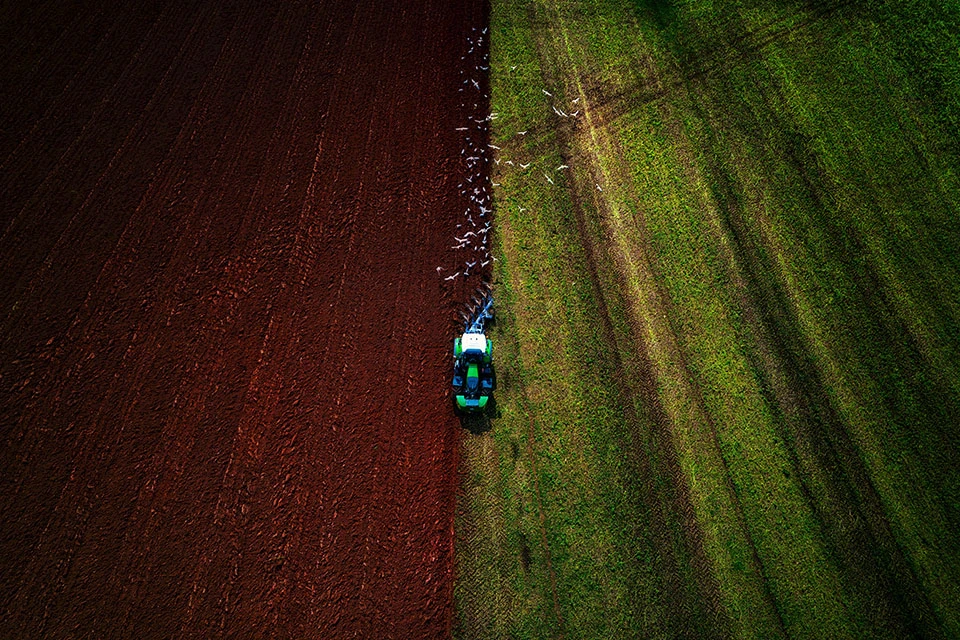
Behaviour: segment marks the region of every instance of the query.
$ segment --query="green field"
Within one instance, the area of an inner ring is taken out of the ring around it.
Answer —
[[[493,140],[502,149],[495,172],[498,411],[491,432],[463,435],[462,486],[457,518],[457,638],[960,638],[960,125],[960,4],[915,0],[849,3],[634,0],[492,0],[491,25]]]

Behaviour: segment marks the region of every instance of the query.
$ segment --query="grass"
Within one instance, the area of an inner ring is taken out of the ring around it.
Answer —
[[[537,169],[494,178],[504,184],[499,205],[497,297],[501,315],[494,337],[498,345],[498,364],[504,383],[497,399],[502,413],[491,436],[500,465],[488,470],[487,485],[500,501],[477,506],[497,514],[489,523],[488,535],[501,536],[505,547],[494,551],[498,565],[514,568],[458,590],[463,635],[486,637],[550,637],[560,629],[589,636],[619,637],[668,636],[659,555],[641,494],[650,489],[640,486],[631,420],[624,415],[617,379],[617,354],[611,352],[586,249],[581,242],[573,203],[561,172],[552,170],[563,163],[562,152],[544,117],[534,121],[507,117],[496,135],[513,139],[512,161],[532,164]],[[503,53],[496,47],[514,47],[521,72],[495,81],[512,82],[515,90],[503,95],[509,104],[494,101],[493,112],[547,112],[542,84],[525,75],[539,63],[521,57],[536,50],[529,28],[522,23],[514,30],[495,24],[494,58]],[[473,614],[479,603],[499,600],[507,605],[499,611],[486,611],[494,620]],[[540,130],[524,140],[516,131]],[[525,569],[523,547],[529,547],[529,564]],[[551,186],[542,175],[546,172],[558,183]],[[471,555],[460,554],[462,568]]]
[[[851,637],[960,636],[960,484],[955,427],[960,419],[960,187],[956,173],[960,106],[960,19],[956,10],[922,2],[851,4],[496,1],[491,16],[494,135],[505,159],[532,164],[526,172],[502,163],[497,175],[498,329],[501,415],[490,435],[465,440],[466,464],[478,470],[457,530],[470,523],[471,539],[458,538],[458,637]],[[581,107],[576,126],[551,109],[572,110]]]

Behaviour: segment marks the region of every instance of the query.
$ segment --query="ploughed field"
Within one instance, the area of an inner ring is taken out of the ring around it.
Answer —
[[[133,3],[77,2],[6,3],[0,16],[0,53],[4,62],[0,119],[0,417],[0,637],[444,637],[451,626],[456,428],[447,395],[451,317],[468,284],[438,277],[437,266],[455,267],[450,241],[462,212],[462,141],[455,129],[464,119],[461,68],[470,32],[483,18],[481,5],[440,0],[228,3],[157,0]]]

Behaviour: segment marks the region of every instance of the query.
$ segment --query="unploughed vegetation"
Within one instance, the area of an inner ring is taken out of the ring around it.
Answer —
[[[457,638],[855,638],[960,637],[960,134],[960,6],[921,0],[874,2],[671,2],[667,0],[493,0],[491,17],[493,138],[501,150],[494,175],[496,200],[498,416],[487,434],[463,434],[462,491],[457,520]]]

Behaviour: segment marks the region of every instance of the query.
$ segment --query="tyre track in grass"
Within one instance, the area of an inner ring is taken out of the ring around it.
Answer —
[[[81,225],[66,228],[50,270],[30,287],[58,278],[80,292],[40,313],[66,330],[39,321],[41,353],[31,342],[25,316],[48,300],[26,289],[30,305],[13,310],[5,349],[18,364],[5,370],[3,404],[17,418],[10,449],[16,492],[5,494],[4,559],[33,552],[27,565],[0,565],[3,628],[25,638],[60,632],[118,638],[143,633],[168,637],[246,633],[306,637],[442,637],[448,635],[451,613],[455,424],[446,401],[446,338],[453,299],[435,278],[435,264],[452,258],[446,246],[458,216],[456,110],[457,70],[452,63],[466,35],[471,10],[432,0],[392,12],[372,2],[318,10],[311,2],[244,8],[239,18],[216,26],[225,43],[206,57],[214,67],[157,161],[118,154],[108,180],[134,172],[151,178],[128,186],[132,210],[109,249],[92,235],[78,245],[107,258],[90,274],[62,267]],[[203,32],[206,25],[170,8],[169,16]],[[149,135],[161,116],[151,112],[141,126]],[[162,103],[169,116],[182,107]]]
[[[744,534],[748,537],[749,545],[752,551],[754,564],[759,571],[763,582],[765,586],[769,581],[767,574],[757,552],[755,545],[749,540],[750,534],[742,507],[737,498],[736,503],[739,515],[738,518]],[[732,483],[732,478],[725,457],[720,449],[716,428],[711,428],[716,446],[716,450],[719,457],[723,464],[725,479],[730,494],[736,499],[736,488]],[[608,140],[605,145],[601,144],[603,148],[603,152],[597,152],[597,157],[601,156],[613,159],[611,166],[616,167],[623,167],[628,166],[625,162],[623,157],[617,151],[614,144],[613,146]],[[613,177],[603,173],[602,169],[595,168],[592,172],[597,182],[606,185],[610,184],[621,185],[631,184],[631,180],[630,176],[625,174],[616,176],[618,179],[611,181],[600,179]],[[694,394],[697,406],[705,407],[703,396],[698,391],[698,384],[689,367],[687,364],[683,364],[684,371],[684,375],[690,382],[691,388],[687,391],[698,392]],[[670,114],[665,103],[661,103],[660,106],[661,117],[669,123],[673,123],[674,136],[677,134],[675,120]],[[778,604],[770,592],[766,590],[766,599],[769,607],[773,610],[779,612]],[[586,114],[589,126],[591,120],[597,120],[603,123],[599,126],[608,126],[609,124],[602,117],[594,114],[591,119],[590,107]],[[677,483],[681,486],[685,483],[681,473],[675,475]],[[682,353],[675,349],[674,357],[679,357],[681,363],[686,362]],[[577,85],[580,91],[575,93],[578,97],[587,98],[581,86]],[[710,416],[703,409],[701,417],[707,420],[711,424]],[[590,134],[595,146],[597,136],[595,132],[591,129]],[[638,228],[637,237],[643,237],[643,228]],[[659,82],[655,81],[648,83],[655,88],[659,87]],[[667,93],[658,89],[655,94],[659,97]],[[660,294],[669,304],[669,300],[661,288]],[[625,194],[626,199],[636,201],[636,197]],[[780,621],[781,633],[785,631],[781,616]],[[616,232],[608,230],[608,234],[616,238]],[[561,65],[561,67],[568,68],[573,67],[569,62],[565,65]],[[698,544],[694,539],[692,546],[693,548],[697,548]],[[636,334],[641,335],[642,331],[635,330]],[[665,440],[668,444],[670,439],[668,436]],[[588,100],[584,103],[593,106]],[[694,529],[696,529],[696,523],[692,522]],[[585,146],[589,147],[591,146],[588,142]],[[592,194],[599,199],[596,193]],[[569,133],[569,128],[564,128]],[[665,316],[670,317],[669,312]],[[681,140],[682,136],[676,139]],[[572,160],[570,164],[575,164]],[[624,286],[628,286],[625,281]],[[615,193],[614,198],[618,197]],[[665,311],[669,311],[668,307]],[[807,497],[809,501],[809,495]]]
[[[650,104],[659,102],[679,92],[686,92],[691,84],[713,80],[756,60],[757,56],[771,47],[806,31],[850,7],[852,2],[845,1],[818,3],[807,17],[787,26],[788,18],[775,19],[755,31],[736,37],[722,49],[718,46],[703,53],[675,63],[681,72],[675,74],[672,68],[670,75],[646,76],[638,82],[624,87],[614,92],[609,92],[599,78],[599,71],[595,69],[580,69],[583,89],[597,118],[609,126]],[[556,123],[539,124],[528,126],[528,133],[520,140],[514,138],[504,142],[504,149],[514,151],[518,146],[529,151],[542,144]],[[544,30],[555,26],[555,22],[538,17],[535,12],[531,12],[530,23]],[[559,122],[560,130],[571,133],[579,129],[579,121],[564,121]],[[636,21],[630,20],[622,27],[640,31]],[[563,19],[576,22],[577,14],[566,14]],[[722,55],[725,49],[732,49],[733,53]]]
[[[611,185],[628,185],[630,176],[608,173],[609,166],[617,166],[617,159],[604,168],[586,159],[586,172],[595,183],[607,185],[606,195],[598,195],[586,184],[579,187],[582,193],[591,193],[593,204],[600,216],[607,242],[592,249],[609,257],[617,267],[620,288],[625,292],[633,340],[644,361],[636,389],[625,381],[623,393],[633,396],[638,393],[647,401],[653,424],[658,451],[663,457],[664,473],[672,479],[674,496],[657,498],[655,511],[667,504],[680,517],[685,538],[684,551],[694,559],[695,587],[702,600],[684,592],[688,589],[681,576],[684,570],[676,563],[666,577],[675,633],[685,634],[694,629],[720,635],[727,615],[704,546],[704,535],[694,509],[688,472],[683,470],[674,443],[678,438],[677,429],[682,428],[697,437],[697,452],[717,459],[723,476],[719,483],[733,508],[731,515],[736,525],[725,529],[726,534],[737,533],[743,537],[751,558],[751,569],[761,576],[760,584],[751,585],[774,619],[774,627],[784,632],[782,617],[767,584],[764,568],[749,530],[741,502],[731,478],[728,463],[720,448],[716,426],[707,411],[699,385],[679,344],[677,334],[669,322],[672,306],[667,293],[659,283],[651,247],[640,227],[627,229],[616,210],[615,198],[632,198]],[[612,141],[599,142],[603,158],[619,158]],[[587,133],[596,145],[604,124],[588,124]],[[674,556],[665,537],[660,537],[661,555],[669,563]],[[588,123],[592,118],[589,107],[584,107]],[[638,242],[624,241],[627,237],[640,238]],[[666,391],[665,398],[657,393],[653,389]]]
[[[640,486],[652,488],[645,505],[653,515],[652,531],[656,539],[659,560],[663,565],[663,579],[671,612],[680,611],[680,615],[673,615],[668,626],[676,636],[698,633],[700,637],[722,637],[730,634],[716,582],[710,571],[690,494],[690,488],[679,462],[671,434],[671,420],[658,394],[654,365],[647,354],[640,355],[638,365],[630,373],[617,349],[618,339],[605,296],[615,295],[602,289],[601,263],[607,256],[595,241],[595,220],[588,220],[590,205],[583,205],[584,192],[575,188],[570,191],[578,224],[578,232],[583,242],[602,323],[603,337],[609,346],[619,395],[632,438],[631,462],[636,470]],[[686,554],[691,558],[698,595],[706,606],[699,609],[684,582]],[[656,442],[659,455],[643,455],[651,439]],[[642,334],[642,329],[635,321],[630,323],[634,338]],[[565,163],[580,164],[582,158],[573,155],[565,157]],[[682,542],[672,530],[678,522],[682,531]],[[637,396],[642,399],[640,415],[634,408]],[[673,485],[657,482],[663,477],[671,478]]]
[[[891,634],[897,637],[940,637],[939,621],[911,563],[895,537],[876,486],[814,360],[810,338],[803,335],[788,275],[769,257],[786,255],[760,196],[753,187],[738,194],[735,175],[716,160],[721,153],[705,154],[716,206],[706,207],[725,253],[723,259],[732,280],[737,282],[747,326],[743,339],[767,403],[777,411],[773,425],[787,448],[795,477],[823,535],[850,601],[869,612],[870,634]],[[775,123],[765,135],[754,111],[740,114],[735,126],[738,135],[726,134],[726,143],[741,159],[755,155],[744,147],[753,141],[769,155],[761,161],[773,165],[781,157],[796,173],[802,189],[812,201],[819,229],[853,247],[848,256],[871,256],[856,230],[842,229],[824,212],[833,208],[828,177],[818,163],[810,160],[812,151],[790,133],[796,125],[784,115],[785,90],[780,78],[772,72],[760,95]],[[844,265],[862,287],[857,307],[867,309],[888,342],[909,360],[918,358],[921,348],[905,320],[896,313],[872,258],[868,258],[866,270],[859,271],[846,256]],[[719,78],[711,82],[695,74],[689,88],[693,112],[707,124],[708,148],[720,149],[719,137],[728,126],[710,103],[731,89]],[[814,44],[826,36],[811,28],[847,5],[817,5],[796,22]],[[774,41],[736,21],[732,31],[744,34],[735,41],[743,44],[745,62],[751,53],[761,63],[761,52]],[[839,16],[844,31],[854,29],[852,16]],[[940,397],[950,397],[941,388]]]
[[[663,100],[669,96],[686,90],[690,83],[705,82],[728,75],[732,70],[757,60],[763,52],[776,45],[808,31],[817,25],[852,7],[854,3],[850,0],[811,2],[801,18],[793,21],[795,14],[772,19],[756,29],[741,31],[728,41],[715,45],[702,51],[698,50],[683,59],[673,62],[682,72],[671,78],[659,77],[654,81],[626,87],[612,95],[607,95],[599,83],[590,86],[586,92],[599,117],[606,123],[610,125],[646,104]],[[638,25],[632,24],[633,29],[638,29]]]
[[[812,349],[799,324],[791,287],[781,265],[774,264],[769,257],[786,254],[763,208],[747,202],[734,192],[732,175],[716,163],[708,164],[720,210],[716,224],[721,227],[731,254],[725,258],[745,294],[742,304],[748,322],[753,366],[764,377],[762,388],[769,404],[779,410],[776,426],[784,442],[788,443],[791,462],[810,509],[816,516],[835,561],[840,566],[846,590],[870,605],[874,633],[892,629],[895,636],[942,637],[930,601],[895,536],[876,488],[843,420],[811,355]],[[889,307],[875,272],[867,275],[866,289],[880,300],[865,300],[862,306],[873,308],[889,336],[907,336],[908,345],[919,351],[905,327],[891,328]],[[787,149],[777,149],[803,177],[804,188],[817,203],[815,209],[824,208],[819,180],[805,175],[807,168],[787,142]],[[834,226],[829,235],[858,244],[861,240]],[[758,233],[749,232],[747,206],[756,218]],[[715,127],[722,126],[709,111],[698,114]],[[824,218],[820,223],[829,230],[834,224]],[[866,255],[862,246],[852,255]],[[775,280],[762,274],[776,274]]]
[[[632,611],[637,616],[658,618],[653,621],[647,619],[645,628],[678,637],[708,637],[712,634],[722,635],[722,612],[706,562],[695,567],[699,581],[692,589],[687,582],[689,571],[680,566],[689,558],[677,558],[689,554],[703,560],[702,549],[697,556],[696,524],[687,498],[688,508],[684,511],[682,501],[675,495],[669,497],[657,494],[645,502],[647,512],[653,514],[657,524],[651,527],[657,554],[658,568],[651,571],[661,574],[660,562],[664,566],[662,611],[638,608]],[[550,579],[549,594],[544,590],[558,624],[540,628],[546,634],[565,634],[561,600],[571,601],[576,595],[564,594],[559,587],[547,537],[547,520],[540,491],[534,446],[534,421],[530,417],[527,422],[526,437],[521,436],[526,444],[526,458],[533,466],[533,496],[538,522],[536,526],[541,538],[540,544],[545,554],[545,566]],[[641,391],[616,378],[627,369],[619,359],[619,349],[612,331],[610,313],[602,297],[598,306],[601,313],[601,332],[613,357],[609,363],[626,415],[625,421],[632,431],[635,459],[627,463],[646,480],[651,480],[654,473],[639,451],[646,443],[641,436],[638,416],[633,415],[634,397]],[[549,127],[557,131],[560,140],[561,162],[575,166],[582,162],[569,151],[580,143],[573,140],[572,130],[562,121],[539,126],[523,124],[530,134],[524,137],[522,147],[528,152],[545,144]],[[594,186],[591,182],[588,192],[572,191],[571,196],[581,239],[584,244],[593,290],[599,294],[604,284],[598,281],[596,260],[592,254],[605,251],[602,247],[593,246],[593,240],[587,237],[583,200],[590,201]],[[553,68],[568,68],[556,62],[545,35],[535,48],[546,85],[552,89],[562,84],[551,81]],[[528,23],[556,25],[550,19],[538,19],[537,7],[526,7]],[[480,636],[482,624],[477,619],[470,619],[461,632]],[[503,244],[510,245],[510,228],[505,222],[500,222],[499,229]],[[571,607],[566,612],[572,620],[572,634],[580,613]],[[529,415],[530,400],[524,391],[521,402],[527,408],[518,410]],[[687,525],[685,533],[676,532],[681,520]],[[647,407],[652,414],[663,415],[657,412],[659,405]],[[467,606],[464,610],[476,616],[475,606]],[[530,552],[521,550],[521,562],[527,565],[523,555]],[[531,136],[542,137],[544,141],[530,140]],[[503,252],[508,255],[514,252],[506,247]],[[660,470],[661,474],[669,475],[669,470]],[[504,141],[506,147],[512,142]],[[652,418],[645,414],[644,420]],[[491,504],[487,508],[497,508]]]
[[[939,636],[935,617],[929,603],[893,537],[883,509],[865,469],[816,372],[802,353],[806,350],[795,326],[790,340],[784,340],[779,326],[794,314],[782,304],[782,291],[771,291],[769,286],[757,295],[759,273],[776,273],[772,266],[749,271],[750,283],[745,282],[738,259],[754,260],[769,253],[779,256],[783,252],[767,245],[763,252],[741,246],[750,236],[744,232],[743,206],[726,176],[725,191],[716,197],[723,207],[738,207],[738,230],[731,234],[729,221],[722,222],[711,202],[702,205],[717,241],[728,278],[740,285],[737,308],[743,313],[747,327],[737,327],[754,371],[761,377],[760,389],[768,405],[777,412],[772,426],[783,442],[804,500],[823,535],[823,545],[831,561],[837,565],[839,579],[847,596],[843,604],[866,612],[871,634]],[[773,153],[785,153],[813,197],[820,198],[806,173],[808,165],[788,143]],[[744,51],[735,58],[745,65],[773,42],[769,37],[754,47],[749,30],[740,24]],[[687,138],[666,101],[659,101],[657,109],[676,142]],[[722,177],[726,175],[718,159],[728,153],[721,144],[711,143],[713,150],[707,154],[711,171]],[[890,318],[878,281],[871,281],[864,289],[880,292],[881,304],[866,302],[864,307],[876,309],[876,318]],[[690,172],[694,165],[689,148],[677,150],[686,153],[686,178],[697,185],[704,180]],[[695,96],[707,89],[696,79],[702,76],[691,72],[694,79],[686,90]],[[808,28],[826,15],[818,15],[800,20],[796,28]],[[766,224],[761,224],[764,241],[774,242]],[[773,311],[769,310],[779,299],[781,306]],[[814,209],[820,212],[823,203],[816,202]],[[711,127],[722,127],[722,123],[711,121]],[[725,99],[736,99],[732,90]],[[770,112],[781,112],[771,105]],[[835,229],[832,235],[843,236]]]
[[[874,604],[873,623],[878,626],[874,631],[893,629],[896,637],[939,637],[932,609],[901,549],[894,538],[877,492],[818,374],[811,365],[801,335],[779,289],[761,283],[760,273],[772,273],[770,265],[758,272],[759,252],[750,252],[743,227],[742,209],[730,199],[724,231],[731,253],[724,257],[732,277],[744,293],[741,304],[750,340],[743,339],[753,368],[762,375],[761,389],[769,405],[778,409],[776,424],[782,441],[789,444],[790,460],[806,502],[817,518],[834,557],[843,569],[845,588]],[[774,249],[775,242],[767,235],[768,250]]]
[[[704,546],[704,540],[691,498],[689,483],[676,453],[673,432],[679,423],[708,425],[712,438],[704,445],[722,460],[712,423],[670,324],[670,299],[659,283],[645,230],[638,223],[630,230],[624,229],[623,212],[617,210],[616,200],[637,201],[626,190],[633,180],[624,170],[629,166],[608,134],[602,112],[595,112],[592,97],[584,82],[577,62],[572,59],[564,12],[555,6],[542,8],[543,15],[531,12],[530,20],[550,25],[538,47],[546,86],[561,88],[567,86],[581,101],[584,122],[555,119],[564,163],[572,165],[575,177],[570,194],[603,322],[603,334],[611,352],[613,370],[626,374],[607,300],[599,264],[612,263],[615,273],[611,273],[622,295],[632,335],[620,337],[632,341],[637,358],[630,375],[617,375],[618,390],[633,439],[633,464],[648,490],[647,507],[656,521],[651,528],[663,568],[668,633],[676,637],[722,637],[727,615]],[[681,396],[694,399],[685,417],[677,413]],[[658,455],[648,458],[642,453],[652,437]],[[735,490],[727,473],[723,485],[738,506]],[[632,409],[637,396],[644,398],[642,419]],[[670,477],[671,486],[657,486],[656,477]],[[673,388],[673,397],[668,390],[666,405],[656,390]],[[735,515],[747,537],[742,511]],[[749,542],[755,564],[760,565],[753,544]],[[777,611],[767,591],[766,604]],[[606,190],[602,192],[593,187],[602,183]],[[679,525],[683,533],[679,536],[673,529]],[[606,241],[597,241],[598,230]]]

